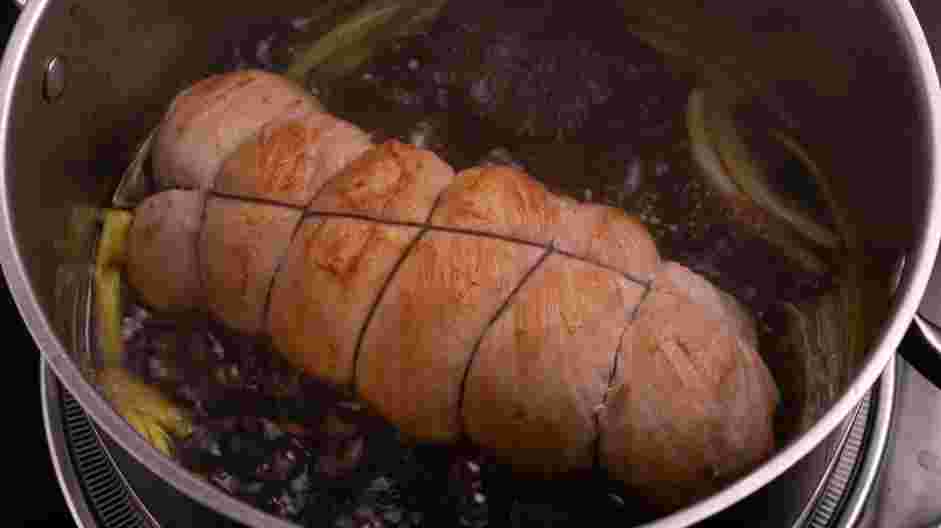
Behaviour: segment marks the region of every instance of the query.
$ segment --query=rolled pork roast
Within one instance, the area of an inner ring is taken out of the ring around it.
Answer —
[[[451,443],[464,437],[520,471],[548,477],[599,466],[651,503],[670,510],[708,494],[766,459],[775,449],[773,421],[781,393],[759,354],[754,320],[735,299],[679,263],[662,260],[645,226],[622,210],[556,196],[530,175],[513,168],[488,164],[457,172],[431,151],[394,140],[374,144],[367,132],[329,114],[312,95],[276,74],[247,70],[207,77],[182,91],[172,102],[159,129],[152,161],[161,190],[137,206],[129,235],[127,278],[134,290],[154,309],[169,312],[203,311],[238,332],[269,335],[277,351],[305,373],[356,394],[398,429],[418,441]]]

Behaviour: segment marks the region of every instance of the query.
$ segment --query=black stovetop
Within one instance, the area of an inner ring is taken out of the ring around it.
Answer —
[[[18,313],[11,296],[4,286],[0,286],[0,319],[5,321],[2,335],[4,362],[0,383],[3,388],[0,423],[4,432],[0,434],[4,441],[3,451],[8,457],[8,464],[3,474],[13,490],[12,496],[5,496],[6,515],[2,523],[9,526],[38,526],[46,527],[75,526],[56,478],[45,437],[39,394],[39,353]],[[25,475],[25,480],[17,475]]]

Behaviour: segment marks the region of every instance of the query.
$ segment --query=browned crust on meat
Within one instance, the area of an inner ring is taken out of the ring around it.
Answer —
[[[263,329],[263,317],[270,286],[279,262],[286,250],[301,215],[299,210],[283,207],[211,196],[207,201],[205,219],[200,241],[200,259],[209,312],[234,330],[254,335]]]
[[[315,212],[357,214],[384,220],[417,223],[426,221],[439,195],[454,179],[453,169],[432,152],[395,140],[388,140],[372,149],[353,161],[325,186],[324,190],[311,204],[309,209]]]
[[[485,336],[470,368],[462,410],[468,436],[480,446],[491,449],[498,458],[521,470],[546,476],[591,468],[598,428],[594,414],[603,401],[613,367],[619,340],[643,294],[644,288],[607,269],[556,254],[551,256],[536,270]]]
[[[262,127],[256,135],[243,143],[224,163],[215,184],[215,190],[229,195],[262,199],[304,208],[327,182],[331,181],[338,172],[370,148],[371,142],[367,134],[351,124],[320,111],[314,111],[305,115],[273,120]]]
[[[338,387],[348,388],[354,376],[354,357],[357,340],[366,323],[369,311],[408,245],[420,233],[418,228],[395,226],[355,219],[314,217],[305,220],[293,241],[272,289],[268,321],[268,330],[277,349],[299,368]]]
[[[470,229],[502,236],[516,238],[543,245],[551,244],[560,228],[559,222],[562,217],[562,201],[551,193],[540,183],[523,172],[510,167],[496,166],[481,166],[459,172],[454,181],[441,196],[441,202],[431,219],[432,225]]]
[[[769,455],[774,449],[773,412],[777,402],[773,380],[754,348],[737,331],[738,325],[712,307],[658,276],[653,288],[639,309],[636,319],[626,331],[621,344],[619,366],[609,399],[600,417],[602,428],[600,447],[601,460],[609,471],[658,507],[669,510],[716,491],[724,484]]]
[[[454,441],[461,433],[458,410],[461,383],[475,343],[506,298],[543,253],[539,248],[478,236],[429,231],[417,244],[389,285],[365,334],[357,365],[357,389],[364,399],[407,434],[427,441],[442,442]]]
[[[584,203],[564,209],[564,219],[558,231],[556,246],[560,250],[573,255],[617,270],[638,281],[645,282],[652,280],[660,264],[660,256],[654,241],[647,230],[637,218],[619,209],[604,205]]]

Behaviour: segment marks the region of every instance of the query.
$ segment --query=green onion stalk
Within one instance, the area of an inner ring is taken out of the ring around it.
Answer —
[[[191,432],[192,428],[190,419],[186,412],[154,387],[148,385],[125,367],[125,345],[122,333],[122,322],[126,295],[123,270],[127,260],[128,235],[133,218],[131,211],[115,208],[101,210],[102,227],[96,255],[94,270],[95,327],[98,347],[101,354],[102,368],[96,372],[96,381],[107,399],[125,420],[154,447],[169,456],[173,454],[173,439],[187,437]],[[138,167],[125,174],[138,173],[143,163],[136,159],[130,168]],[[149,142],[145,142],[145,146],[138,155],[139,159],[147,156]]]

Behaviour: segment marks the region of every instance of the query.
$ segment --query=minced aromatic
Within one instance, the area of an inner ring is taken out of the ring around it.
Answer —
[[[207,320],[185,324],[160,318],[132,303],[124,320],[127,367],[146,382],[159,387],[193,414],[193,433],[174,446],[174,455],[185,467],[227,493],[272,514],[308,526],[334,526],[338,528],[452,526],[481,528],[488,526],[566,526],[588,515],[605,515],[636,522],[638,509],[630,509],[617,486],[600,478],[542,482],[519,477],[470,445],[440,446],[413,444],[358,402],[293,370],[273,352],[268,343],[233,333]]]

